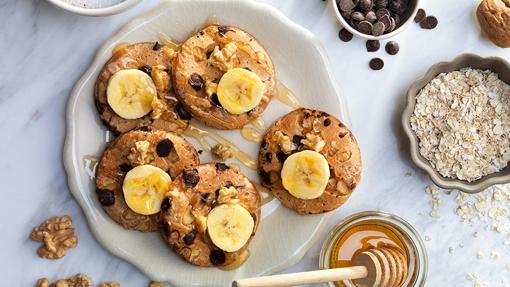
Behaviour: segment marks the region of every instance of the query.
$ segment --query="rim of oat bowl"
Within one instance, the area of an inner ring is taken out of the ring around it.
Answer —
[[[77,6],[66,2],[62,0],[47,0],[47,1],[60,8],[67,11],[77,14],[88,16],[106,16],[120,13],[134,6],[143,0],[124,0],[118,4],[114,4],[110,6],[102,8],[89,8]]]
[[[461,54],[451,61],[447,62],[440,62],[433,65],[429,68],[425,74],[417,78],[411,85],[407,92],[407,104],[402,115],[402,123],[404,131],[410,142],[410,153],[412,161],[421,169],[427,172],[433,182],[440,187],[446,189],[454,189],[471,194],[480,192],[495,184],[510,183],[510,165],[499,171],[485,176],[475,181],[471,182],[451,178],[447,178],[439,174],[437,170],[433,168],[429,161],[422,156],[419,151],[419,140],[417,136],[411,128],[410,122],[410,118],[414,111],[417,95],[433,78],[442,73],[454,71],[469,67],[482,70],[490,70],[498,75],[500,80],[510,85],[510,63],[504,59],[499,57],[483,57],[473,54]]]

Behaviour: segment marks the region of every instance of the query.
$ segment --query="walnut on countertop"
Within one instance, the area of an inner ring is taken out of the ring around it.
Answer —
[[[233,153],[232,146],[223,144],[217,144],[211,149],[211,153],[216,157],[221,160],[224,161],[227,159],[232,157],[233,155]]]
[[[58,259],[64,257],[68,248],[73,248],[77,246],[78,240],[74,233],[74,229],[72,226],[72,218],[68,215],[61,217],[56,217],[48,219],[38,227],[34,228],[31,234],[31,239],[35,241],[40,241],[44,244],[38,249],[37,253],[41,257],[49,259]]]
[[[149,287],[165,287],[164,283],[153,281],[151,281],[148,286]]]
[[[37,287],[87,287],[92,286],[93,283],[91,279],[87,276],[83,274],[77,274],[74,276],[66,279],[62,279],[50,284],[48,279],[46,278],[42,278],[37,281],[36,286]]]
[[[98,287],[121,287],[120,283],[116,282],[106,282],[99,284]]]

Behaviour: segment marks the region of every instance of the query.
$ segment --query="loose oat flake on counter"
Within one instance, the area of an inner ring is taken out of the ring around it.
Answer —
[[[510,86],[499,79],[498,75],[488,70],[484,71],[470,68],[465,68],[458,71],[440,74],[424,87],[416,97],[416,104],[414,112],[410,119],[411,127],[419,139],[419,146],[420,152],[442,176],[471,182],[489,174],[497,172],[506,167],[510,159],[510,140],[508,136],[510,132]]]

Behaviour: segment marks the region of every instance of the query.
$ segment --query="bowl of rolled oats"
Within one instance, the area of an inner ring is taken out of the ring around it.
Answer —
[[[496,57],[483,58],[473,54],[462,54],[450,62],[443,62],[433,65],[426,73],[412,84],[407,94],[407,105],[402,116],[403,128],[410,141],[411,158],[416,165],[427,172],[435,184],[446,189],[456,189],[469,193],[479,192],[495,184],[510,183],[510,65],[506,60]]]

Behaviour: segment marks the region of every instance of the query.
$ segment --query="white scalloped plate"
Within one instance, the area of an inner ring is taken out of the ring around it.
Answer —
[[[210,15],[216,14],[220,23],[238,26],[252,33],[268,50],[275,64],[278,78],[296,94],[302,106],[320,109],[335,115],[349,125],[347,110],[335,84],[324,49],[312,33],[292,22],[273,7],[253,1],[201,0],[173,0],[164,2],[153,10],[129,22],[100,48],[91,66],[76,84],[69,99],[67,110],[67,133],[64,151],[64,159],[70,190],[84,211],[93,234],[102,245],[113,254],[133,264],[154,280],[170,282],[173,286],[228,286],[233,279],[270,274],[283,270],[298,262],[322,233],[331,214],[302,216],[284,208],[276,199],[262,208],[262,221],[255,237],[250,246],[251,255],[243,266],[233,271],[196,267],[185,262],[168,248],[157,233],[150,234],[125,230],[110,219],[102,209],[96,197],[94,184],[83,165],[84,156],[91,155],[99,157],[105,146],[105,129],[98,118],[93,99],[93,88],[98,73],[111,54],[112,49],[121,42],[157,41],[159,31],[183,42],[191,32],[203,25]],[[258,145],[244,140],[237,131],[223,131],[218,133],[235,143],[252,156],[257,156]],[[267,125],[291,110],[274,99],[263,115]],[[241,167],[250,178],[258,179],[254,171]],[[202,155],[202,163],[211,159],[208,155]]]

